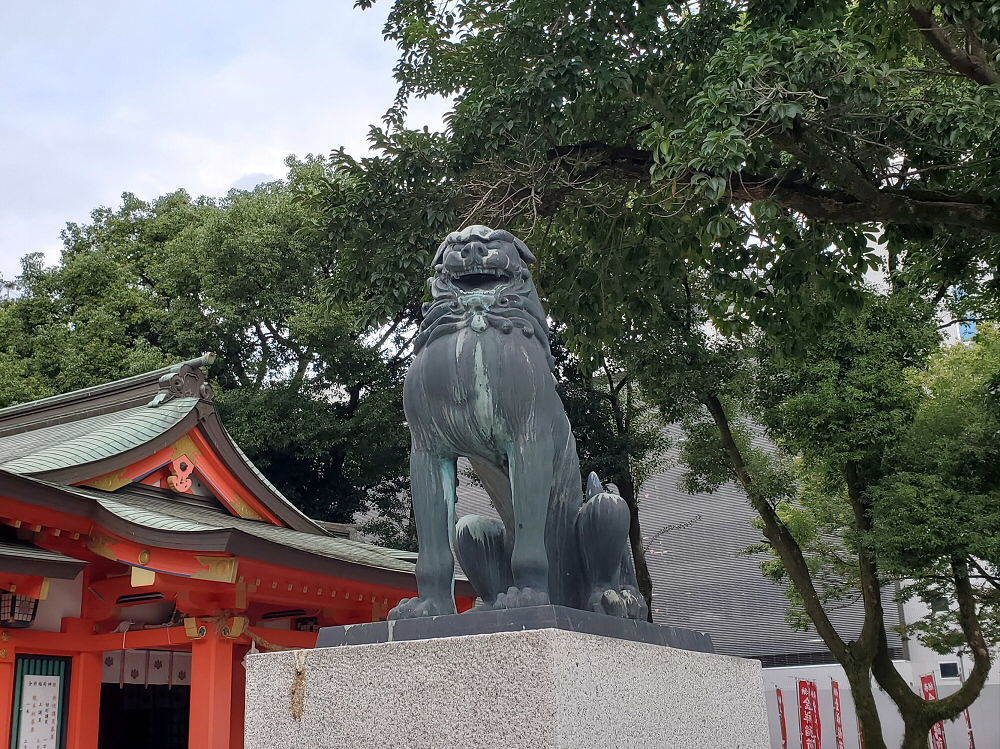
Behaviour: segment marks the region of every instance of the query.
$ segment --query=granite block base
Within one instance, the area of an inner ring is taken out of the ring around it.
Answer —
[[[530,630],[255,654],[247,657],[245,749],[282,749],[293,746],[314,749],[373,749],[377,747],[422,749],[767,749],[769,742],[760,662],[558,629]]]

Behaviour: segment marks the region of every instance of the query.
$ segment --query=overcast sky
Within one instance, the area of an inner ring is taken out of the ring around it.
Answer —
[[[353,9],[351,0],[174,0],[168,3],[110,0],[93,3],[47,0],[45,2],[0,2],[0,216],[0,274],[11,278],[25,252],[44,251],[54,262],[60,247],[59,233],[66,221],[85,221],[96,206],[117,206],[124,190],[148,199],[181,187],[194,194],[223,195],[232,187],[250,187],[263,179],[284,176],[283,160],[288,154],[326,153],[342,144],[355,153],[366,150],[365,131],[390,106],[395,89],[391,74],[397,50],[380,36],[388,2],[364,12]],[[409,124],[439,126],[444,104],[429,101],[414,107]]]

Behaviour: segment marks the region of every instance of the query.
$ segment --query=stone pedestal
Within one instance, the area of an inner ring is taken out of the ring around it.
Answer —
[[[766,749],[769,745],[761,669],[759,662],[556,628],[529,629],[448,636],[433,639],[392,641],[253,655],[247,658],[245,749],[285,749],[293,746],[314,749],[459,749]]]

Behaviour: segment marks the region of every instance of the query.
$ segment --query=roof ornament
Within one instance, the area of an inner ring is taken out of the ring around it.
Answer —
[[[211,351],[198,358],[177,364],[159,379],[159,393],[149,402],[148,407],[157,407],[176,398],[187,397],[193,397],[208,401],[213,399],[214,395],[213,389],[207,380],[207,375],[203,368],[209,367],[216,361],[217,355]]]

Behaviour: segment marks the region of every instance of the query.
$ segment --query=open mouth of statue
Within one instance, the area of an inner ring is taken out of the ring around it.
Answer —
[[[511,280],[511,276],[506,271],[499,269],[476,269],[453,276],[453,284],[460,289],[467,292],[492,290],[498,286]]]

